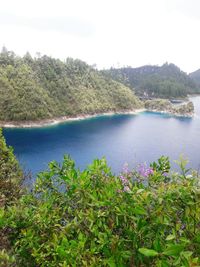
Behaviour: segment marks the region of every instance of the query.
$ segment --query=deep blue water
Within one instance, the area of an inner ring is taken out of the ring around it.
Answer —
[[[34,176],[38,172],[47,168],[47,163],[53,160],[61,161],[64,154],[70,154],[75,161],[77,166],[82,169],[92,162],[93,158],[100,158],[105,156],[113,171],[117,173],[121,170],[124,163],[128,162],[130,166],[135,166],[139,163],[144,162],[148,163],[158,159],[161,155],[165,155],[169,156],[173,165],[173,160],[178,159],[181,153],[190,158],[190,166],[197,169],[200,165],[200,97],[192,97],[195,107],[195,111],[197,115],[193,118],[180,118],[162,114],[146,112],[135,115],[119,115],[99,117],[80,121],[69,122],[52,126],[40,128],[18,129],[3,129],[8,144],[14,147],[14,151],[25,170],[30,170]]]

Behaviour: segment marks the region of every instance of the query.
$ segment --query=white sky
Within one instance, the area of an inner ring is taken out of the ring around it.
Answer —
[[[186,72],[191,72],[200,68],[200,0],[55,0],[0,0],[0,47],[5,46],[19,55],[24,55],[28,50],[34,57],[36,52],[63,59],[70,57],[82,59],[89,64],[97,64],[97,68],[108,68],[112,66],[131,66],[136,67],[147,64],[156,64],[160,65],[167,61],[177,65]]]

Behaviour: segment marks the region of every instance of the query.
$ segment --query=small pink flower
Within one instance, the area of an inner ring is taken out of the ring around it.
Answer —
[[[123,190],[125,192],[130,192],[130,188],[127,186],[125,186]]]
[[[153,169],[152,168],[148,168],[146,165],[147,164],[140,164],[138,170],[139,174],[144,177],[148,177],[148,176],[153,174]]]
[[[118,189],[117,192],[118,193],[122,193],[122,190]]]

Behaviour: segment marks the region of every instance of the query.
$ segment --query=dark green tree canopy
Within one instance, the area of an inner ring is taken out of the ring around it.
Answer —
[[[137,68],[126,67],[117,69],[113,68],[102,72],[107,75],[107,76],[126,85],[135,90],[136,94],[140,96],[157,97],[165,98],[178,97],[186,97],[187,94],[198,93],[200,92],[200,88],[196,82],[188,75],[179,69],[176,65],[172,64],[165,63],[161,67],[157,66],[153,66],[149,65]]]

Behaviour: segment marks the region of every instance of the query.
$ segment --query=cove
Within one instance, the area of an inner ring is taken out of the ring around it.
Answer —
[[[4,128],[3,133],[6,139],[8,145],[13,146],[15,154],[20,162],[25,171],[31,171],[34,178],[39,171],[47,169],[48,162],[55,160],[61,162],[64,154],[69,154],[76,161],[76,166],[82,169],[92,162],[93,158],[101,158],[105,156],[113,172],[119,173],[126,161],[132,167],[136,166],[138,163],[147,162],[147,164],[157,159],[162,155],[169,156],[173,166],[175,166],[173,160],[178,159],[181,153],[190,159],[189,166],[198,169],[200,166],[200,96],[191,98],[195,107],[195,114],[194,118],[175,117],[170,115],[158,113],[146,112],[134,115],[122,115],[100,116],[94,118],[77,121],[68,122],[61,124],[39,128]]]

